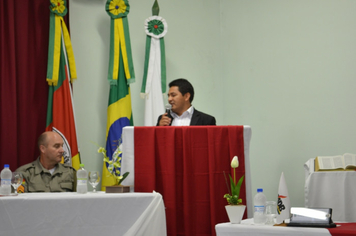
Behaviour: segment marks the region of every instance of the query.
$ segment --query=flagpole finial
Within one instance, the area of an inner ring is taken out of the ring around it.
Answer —
[[[157,0],[155,0],[155,1],[152,8],[152,15],[154,16],[158,16],[159,14],[159,6]]]

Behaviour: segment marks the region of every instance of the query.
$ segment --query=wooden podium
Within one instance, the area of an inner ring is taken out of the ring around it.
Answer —
[[[130,172],[129,176],[122,184],[131,185],[135,192],[150,192],[155,191],[162,194],[166,209],[167,231],[169,235],[215,235],[215,224],[227,222],[228,218],[224,207],[227,203],[223,196],[228,192],[223,172],[227,175],[232,172],[230,164],[233,156],[238,156],[240,164],[236,171],[237,178],[245,174],[245,182],[242,186],[240,196],[247,207],[244,218],[252,216],[251,178],[249,156],[249,145],[251,137],[251,128],[247,126],[187,126],[183,127],[125,127],[123,131],[123,148],[122,173]]]

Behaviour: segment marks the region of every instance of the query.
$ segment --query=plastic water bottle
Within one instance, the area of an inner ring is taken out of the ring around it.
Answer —
[[[88,174],[87,170],[84,169],[84,164],[80,164],[80,169],[77,170],[77,193],[79,193],[84,194],[88,192],[87,182],[88,178]]]
[[[0,177],[1,175],[1,183],[0,194],[3,195],[10,195],[11,193],[11,183],[12,173],[10,169],[8,164],[6,164],[5,163],[4,168],[1,172]]]
[[[254,224],[265,224],[266,220],[265,212],[266,202],[266,197],[263,193],[263,189],[262,188],[258,188],[260,189],[257,189],[257,193],[254,198]]]

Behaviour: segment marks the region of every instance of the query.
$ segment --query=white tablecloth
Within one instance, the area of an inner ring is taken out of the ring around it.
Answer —
[[[215,226],[217,236],[261,236],[284,236],[288,235],[294,236],[292,235],[301,236],[329,236],[331,235],[327,229],[323,228],[317,228],[295,227],[286,227],[276,226],[260,225],[262,226],[257,225],[253,225],[253,219],[242,220],[241,224],[222,223]]]
[[[356,171],[342,171],[314,172],[314,158],[305,163],[305,207],[314,207],[333,208],[332,220],[336,222],[356,222]]]
[[[96,193],[80,194],[74,193],[26,193],[10,197],[0,197],[0,236],[61,236],[66,235],[70,236],[109,235],[123,235],[127,236],[140,235],[166,235],[166,229],[165,210],[161,195],[157,193],[134,193],[106,194],[102,192]]]
[[[132,192],[134,191],[134,126],[127,126],[123,128],[123,141],[122,145],[123,145],[122,149],[123,155],[122,159],[121,168],[122,173],[129,172],[130,173],[123,183],[125,185],[129,185]],[[251,135],[251,127],[244,124],[244,129],[243,133],[244,139],[244,144],[245,166],[245,172],[246,194],[247,216],[252,218],[253,214],[252,200],[251,181],[250,162],[249,158],[249,154]]]

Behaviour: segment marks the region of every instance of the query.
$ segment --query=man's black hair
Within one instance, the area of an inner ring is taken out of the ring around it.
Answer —
[[[181,78],[174,80],[169,83],[169,87],[176,86],[177,86],[179,91],[183,96],[187,93],[190,93],[190,103],[192,103],[194,96],[194,89],[192,85],[188,80]]]

